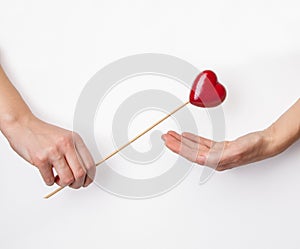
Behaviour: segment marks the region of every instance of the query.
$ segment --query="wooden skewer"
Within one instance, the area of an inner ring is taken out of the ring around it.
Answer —
[[[188,101],[174,110],[163,118],[155,123],[147,129],[132,139],[122,146],[112,153],[107,156],[97,163],[96,162],[96,166],[98,166],[115,155],[116,154],[135,141],[145,134],[158,125],[175,113],[191,102]],[[47,199],[64,189],[66,187],[59,187],[57,189],[45,196],[43,197],[46,199]]]

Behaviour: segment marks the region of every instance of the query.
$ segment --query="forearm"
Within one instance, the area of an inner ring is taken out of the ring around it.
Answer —
[[[292,107],[291,107],[274,123],[265,131],[269,134],[270,138],[270,147],[269,145],[270,150],[268,153],[272,156],[280,153],[286,149],[296,141],[300,138],[300,98]]]
[[[0,64],[0,129],[6,136],[6,130],[12,125],[18,122],[26,122],[26,118],[27,119],[32,116],[32,114],[29,108],[24,101],[21,96],[16,89],[11,83],[4,72]]]

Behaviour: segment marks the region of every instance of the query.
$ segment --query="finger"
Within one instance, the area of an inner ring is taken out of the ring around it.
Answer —
[[[52,166],[47,163],[47,164],[44,165],[38,168],[42,177],[44,181],[48,186],[52,186],[54,184],[55,180],[52,168]]]
[[[180,142],[184,143],[188,146],[192,148],[198,147],[197,146],[197,145],[194,141],[190,141],[190,140],[177,133],[173,131],[169,131],[167,134],[172,136],[177,140]]]
[[[200,150],[198,151],[205,149],[205,151],[207,147],[204,145],[200,143],[190,139],[187,137],[185,137],[173,131],[168,131],[170,132],[166,133],[172,136],[189,147],[194,150]]]
[[[64,157],[52,162],[52,164],[56,171],[58,175],[55,180],[57,184],[64,187],[69,185],[73,183],[74,181],[74,177],[72,172]]]
[[[181,141],[181,135],[177,133],[174,131],[168,131],[167,134],[172,136],[179,141]]]
[[[81,159],[81,160],[85,167],[86,171],[86,175],[83,186],[86,187],[93,182],[96,172],[96,166],[94,161],[90,153],[85,144],[80,136],[75,135],[74,138],[75,143],[75,147]]]
[[[168,134],[164,134],[162,137],[165,142],[165,144],[169,149],[175,153],[179,154],[180,150],[180,143],[181,145],[180,141],[179,141],[174,137]]]
[[[192,140],[190,140],[190,139],[183,136],[182,135],[181,142],[184,144],[194,150],[196,150],[200,152],[201,151],[207,151],[209,148],[203,144],[198,142],[196,142]]]
[[[202,155],[207,152],[207,148],[206,147],[190,141],[184,141],[185,140],[183,137],[183,141],[180,148],[180,150],[179,154],[185,158],[193,162],[203,165],[205,161],[205,157]],[[199,148],[203,147],[203,149],[202,150]],[[189,142],[189,146],[188,144]]]
[[[197,162],[198,152],[198,150],[193,149],[188,146],[175,138],[172,136],[168,134],[167,134],[163,136],[165,137],[164,138],[166,146],[172,151],[176,153],[193,162]]]
[[[86,170],[82,161],[80,157],[76,151],[74,146],[71,150],[70,148],[69,151],[67,151],[65,156],[68,163],[69,164],[75,179],[73,183],[69,187],[77,189],[83,186],[86,176]]]
[[[212,140],[207,139],[203,137],[198,136],[194,134],[188,132],[184,132],[183,134],[182,132],[182,136],[186,138],[190,139],[190,140],[200,144],[202,144],[209,148],[212,146],[213,142]]]

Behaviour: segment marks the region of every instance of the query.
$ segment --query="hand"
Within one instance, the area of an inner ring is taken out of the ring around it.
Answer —
[[[180,135],[174,131],[170,131],[162,136],[166,146],[172,151],[180,155],[193,162],[211,167],[218,171],[222,171],[261,160],[274,155],[274,151],[271,147],[272,136],[269,130],[265,130],[248,134],[233,141],[217,142],[189,133],[184,133]]]
[[[38,168],[46,184],[50,186],[56,183],[61,186],[69,186],[76,189],[82,187],[86,187],[92,182],[95,175],[95,164],[92,157],[83,141],[79,135],[70,131],[51,125],[42,121],[31,115],[29,115],[9,125],[5,130],[5,134],[9,141],[12,148],[22,157],[30,163]],[[54,176],[53,167],[58,175]]]

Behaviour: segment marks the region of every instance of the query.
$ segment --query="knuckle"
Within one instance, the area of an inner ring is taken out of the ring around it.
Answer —
[[[78,135],[80,134],[76,132],[72,132],[72,138],[76,141],[78,141],[83,142],[83,141],[80,135]]]
[[[75,173],[74,171],[75,177],[75,179],[80,179],[84,177],[86,173],[83,168],[78,169]]]
[[[52,162],[59,161],[63,156],[59,150],[56,146],[51,146],[47,149],[47,153],[48,157]]]
[[[73,183],[74,182],[74,178],[72,177],[63,177],[62,180],[62,184],[65,185],[69,185]]]
[[[76,132],[73,131],[72,134],[74,138],[80,138],[80,135]]]
[[[56,146],[49,146],[47,149],[47,154],[52,157],[57,157],[59,154],[58,150]]]
[[[92,170],[96,168],[96,164],[93,162],[89,162],[91,163],[87,163],[86,167],[88,170]]]
[[[37,153],[34,155],[33,156],[31,160],[34,165],[38,167],[44,166],[48,161],[48,158],[46,154],[44,153]]]
[[[57,145],[62,148],[68,148],[73,145],[73,140],[71,135],[69,134],[61,136],[58,140]]]

